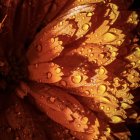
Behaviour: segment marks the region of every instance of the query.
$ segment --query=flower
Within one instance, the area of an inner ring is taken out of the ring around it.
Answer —
[[[74,0],[70,2],[66,0],[49,1],[29,0],[20,1],[14,0],[7,0],[0,3],[1,18],[0,31],[0,84],[1,100],[0,139],[32,140],[61,139],[69,140],[73,139],[86,140],[95,140],[121,139],[128,140],[131,134],[127,126],[133,121],[138,121],[138,114],[134,103],[138,95],[136,91],[139,87],[140,78],[139,74],[140,66],[140,52],[138,24],[139,24],[138,11],[129,11],[128,8],[132,2],[131,0],[127,1],[123,0],[118,1],[114,0]]]

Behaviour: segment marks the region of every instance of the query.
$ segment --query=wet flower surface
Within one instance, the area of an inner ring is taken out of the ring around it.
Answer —
[[[140,35],[139,12],[130,9],[133,0],[70,0],[1,0],[0,3],[0,91],[0,140],[79,140],[129,140],[133,132],[132,128],[139,123],[139,116],[140,112],[138,107],[140,95],[139,96],[140,72]]]

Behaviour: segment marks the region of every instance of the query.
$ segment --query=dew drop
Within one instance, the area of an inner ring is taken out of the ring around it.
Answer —
[[[94,13],[88,12],[87,15],[87,17],[91,17],[93,14]]]
[[[82,76],[80,75],[74,75],[76,76],[72,76],[72,82],[77,84],[81,82],[82,80]]]
[[[57,74],[61,72],[61,69],[60,68],[56,68],[56,72]]]
[[[87,23],[83,25],[82,28],[85,32],[86,31],[89,29],[89,23],[88,25]]]
[[[119,47],[122,43],[123,42],[119,40],[118,42],[117,40],[117,44]]]
[[[54,97],[50,97],[50,100],[53,104],[55,102],[55,98]]]
[[[98,89],[97,90],[98,93],[101,94],[105,93],[106,89],[106,86],[104,85],[99,85]]]
[[[106,71],[102,68],[100,68],[98,72],[99,75],[103,75],[105,72]]]
[[[104,34],[103,37],[103,41],[107,43],[110,42],[112,42],[117,39],[117,36],[109,32],[108,32]]]

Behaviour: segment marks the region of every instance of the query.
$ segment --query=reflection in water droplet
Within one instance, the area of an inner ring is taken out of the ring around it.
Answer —
[[[60,68],[56,68],[56,73],[60,73],[61,71],[61,69]]]
[[[104,34],[103,37],[103,41],[107,43],[107,42],[111,42],[117,39],[117,36],[112,33],[108,32]]]
[[[97,92],[100,94],[103,94],[106,90],[106,86],[104,85],[99,85]]]
[[[77,84],[81,82],[82,80],[82,76],[80,75],[74,75],[76,76],[72,76],[72,82]]]
[[[51,78],[52,76],[52,75],[49,71],[47,74],[47,78]]]
[[[87,23],[83,25],[82,28],[85,32],[86,31],[89,29],[89,23],[88,25]]]

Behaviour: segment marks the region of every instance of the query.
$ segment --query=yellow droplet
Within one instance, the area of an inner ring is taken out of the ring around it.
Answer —
[[[82,80],[82,76],[80,75],[74,75],[76,76],[72,76],[72,82],[77,84],[81,82]]]
[[[103,75],[105,72],[106,71],[102,68],[100,68],[98,72],[99,75]]]
[[[87,23],[83,25],[82,28],[85,32],[86,31],[89,29],[89,23],[88,25]]]
[[[119,47],[122,43],[123,42],[119,40],[118,42],[117,40],[117,44]]]
[[[103,37],[103,41],[107,43],[108,42],[112,42],[117,39],[117,36],[112,33],[108,32],[104,34]]]
[[[52,76],[52,75],[49,71],[47,74],[47,78],[51,78]]]
[[[98,89],[97,90],[98,93],[101,94],[105,93],[106,89],[106,86],[104,85],[99,85]]]
[[[123,121],[122,118],[121,118],[118,116],[114,116],[110,119],[112,119],[112,123],[119,123]]]
[[[87,12],[87,17],[90,17],[94,14],[90,12],[88,14]]]
[[[60,68],[56,68],[56,73],[60,73],[61,71],[61,69]]]
[[[114,57],[118,54],[116,52],[112,52],[112,57]]]

